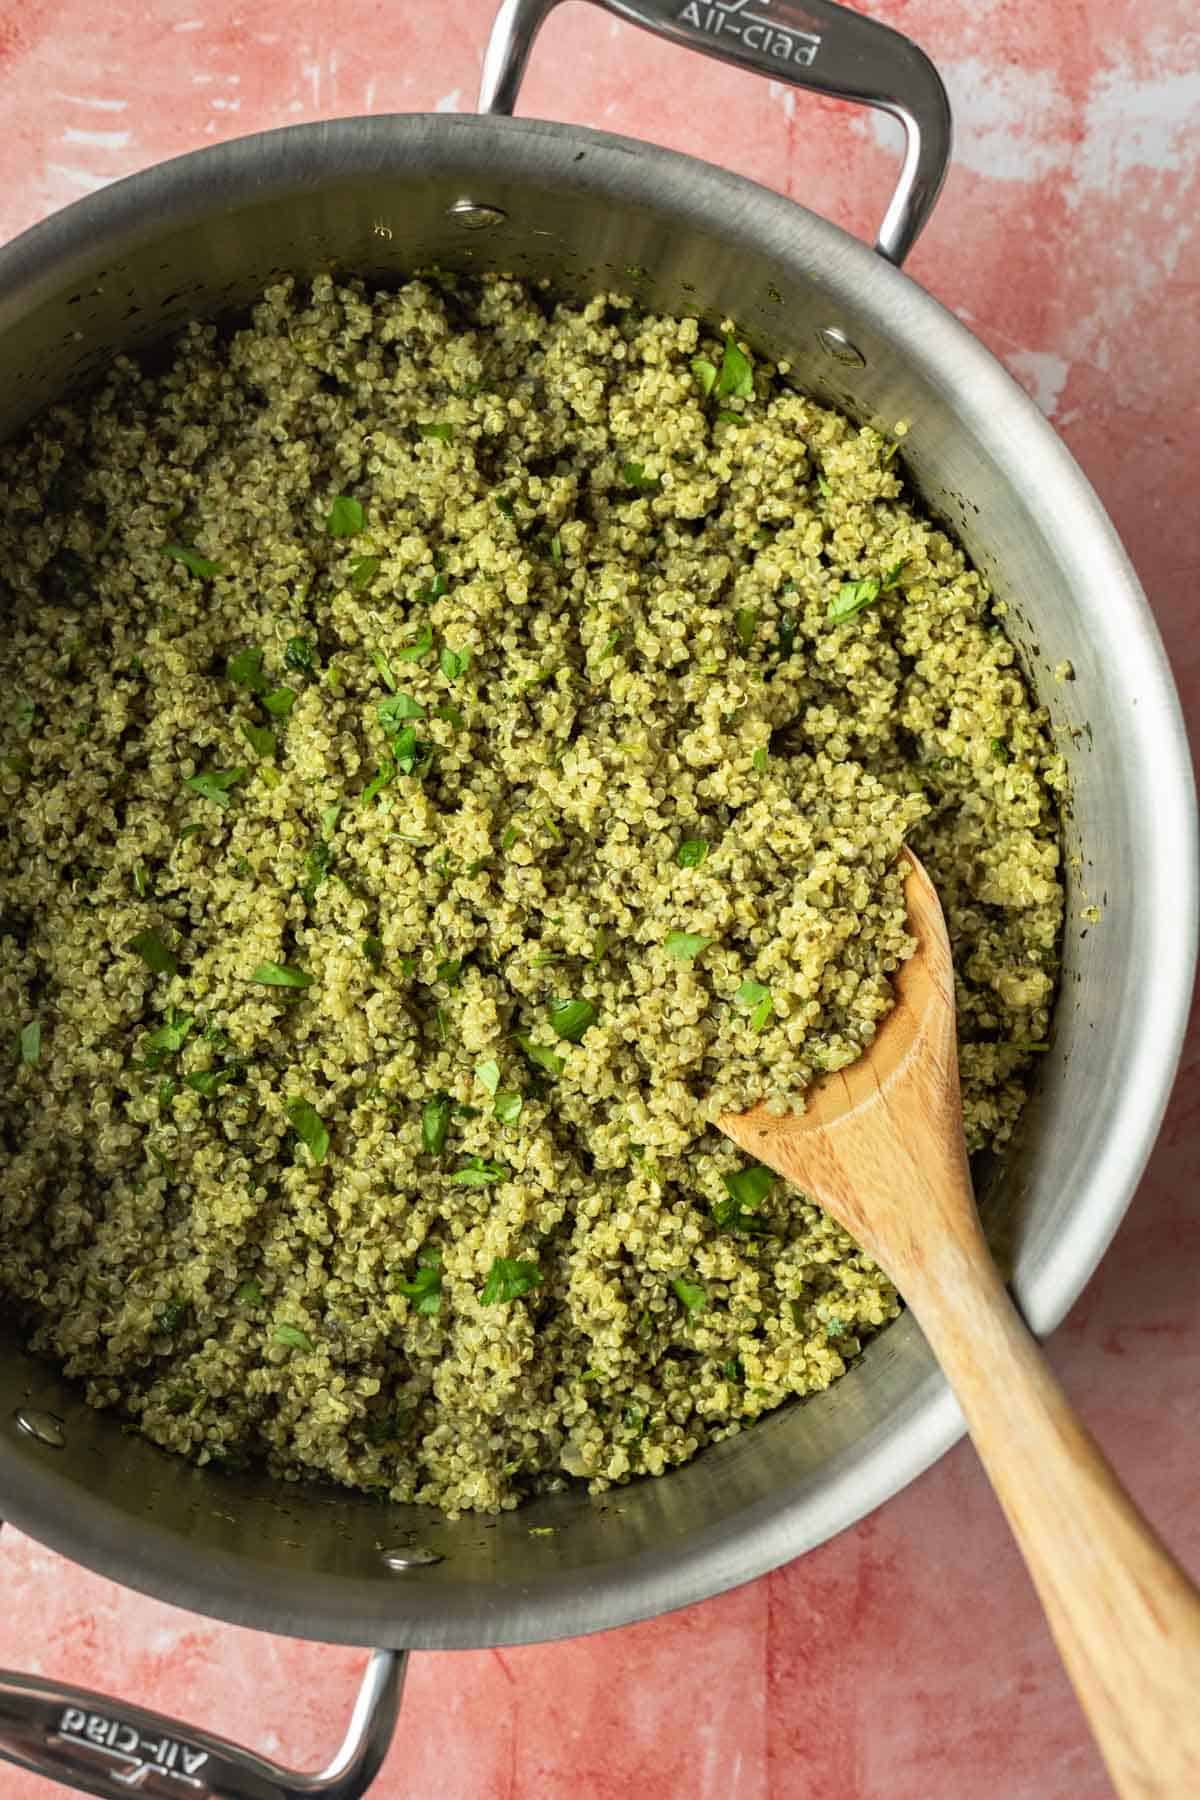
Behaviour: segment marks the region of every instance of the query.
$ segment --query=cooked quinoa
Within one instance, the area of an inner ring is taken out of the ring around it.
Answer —
[[[1056,801],[1065,774],[980,575],[907,493],[892,441],[808,400],[724,326],[647,315],[621,296],[566,306],[512,280],[419,279],[388,292],[326,278],[272,287],[239,328],[193,325],[154,372],[118,358],[96,393],[52,410],[0,457],[0,1014],[14,1058],[0,1103],[0,1289],[28,1320],[31,1343],[157,1443],[205,1462],[260,1458],[287,1479],[319,1477],[456,1512],[510,1507],[536,1488],[660,1473],[790,1397],[826,1388],[899,1306],[880,1270],[805,1197],[746,1165],[711,1120],[767,1093],[782,1107],[861,1053],[890,1004],[890,977],[909,950],[897,851],[911,843],[940,888],[956,953],[965,1120],[971,1149],[1006,1145],[1049,1026],[1062,910]]]

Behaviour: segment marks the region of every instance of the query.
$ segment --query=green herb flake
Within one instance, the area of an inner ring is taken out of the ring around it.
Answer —
[[[168,1302],[156,1319],[156,1324],[161,1332],[168,1335],[176,1333],[184,1324],[189,1308],[186,1300],[175,1298]]]
[[[627,486],[645,494],[655,495],[661,492],[661,480],[657,477],[647,475],[643,464],[639,462],[629,461],[622,465],[622,478]]]
[[[718,369],[708,358],[698,357],[692,360],[690,366],[703,394],[706,398],[711,395],[718,379]]]
[[[759,616],[756,610],[748,608],[739,608],[735,615],[735,627],[739,641],[743,649],[747,650],[752,646],[757,631]]]
[[[757,1035],[764,1029],[772,1014],[774,1007],[773,999],[769,989],[756,981],[748,980],[739,987],[735,996],[735,1003],[751,1012],[750,1024],[752,1032]]]
[[[841,623],[856,615],[877,601],[883,591],[880,581],[872,576],[860,580],[842,582],[826,616],[829,623]]]
[[[701,838],[683,840],[676,851],[676,863],[683,868],[699,867],[706,859],[709,848],[708,842]]]
[[[610,633],[599,654],[598,660],[602,662],[608,660],[616,650],[621,641],[623,635],[621,629],[617,628]]]
[[[489,1095],[495,1096],[498,1090],[501,1077],[501,1071],[498,1063],[493,1059],[476,1066],[475,1073],[476,1077]]]
[[[703,1311],[707,1303],[707,1293],[705,1287],[681,1277],[672,1280],[671,1286],[690,1319]]]
[[[556,533],[551,538],[549,544],[550,559],[555,566],[562,566],[564,558],[561,537]]]
[[[188,1037],[194,1022],[192,1015],[171,1008],[164,1023],[148,1033],[142,1042],[143,1062],[146,1069],[150,1071],[158,1070],[172,1057],[180,1052]]]
[[[435,1316],[440,1312],[442,1275],[440,1252],[433,1250],[418,1254],[418,1265],[412,1280],[396,1278],[394,1284],[397,1290],[413,1303],[413,1310],[420,1316]]]
[[[153,974],[173,976],[178,968],[177,958],[156,930],[150,929],[135,936],[129,943],[128,948],[140,957]]]
[[[312,985],[314,977],[301,969],[273,962],[262,962],[255,969],[249,979],[253,983],[269,986],[294,989],[305,989]]]
[[[385,731],[395,732],[401,729],[403,720],[422,719],[426,716],[424,707],[409,695],[397,691],[379,704],[377,710],[378,721]]]
[[[496,1257],[479,1296],[482,1305],[507,1304],[521,1297],[543,1282],[544,1276],[538,1265],[533,1261]]]
[[[764,746],[759,746],[752,752],[751,763],[753,770],[760,773],[765,771],[768,767],[769,755],[768,749]]]
[[[455,681],[467,671],[471,658],[471,652],[467,647],[457,652],[444,645],[440,652],[439,662],[442,673],[450,681]]]
[[[501,1123],[507,1125],[515,1125],[519,1119],[523,1108],[523,1097],[517,1092],[501,1092],[496,1095],[494,1105],[494,1116]]]
[[[432,627],[427,620],[415,642],[399,650],[396,654],[396,660],[408,662],[419,662],[429,654],[433,645],[433,634]]]
[[[511,1172],[504,1164],[475,1155],[470,1157],[461,1167],[450,1176],[450,1180],[457,1185],[481,1187],[488,1186],[508,1179]]]
[[[33,728],[37,712],[37,707],[33,700],[27,696],[19,696],[14,709],[14,722],[18,731],[22,735],[29,735]]]
[[[364,506],[356,499],[339,495],[333,500],[326,521],[326,532],[332,537],[341,539],[353,537],[363,530],[365,523]]]
[[[268,684],[262,672],[263,653],[259,648],[249,647],[227,660],[226,675],[231,684],[258,693],[264,692]]]
[[[261,703],[267,712],[276,717],[288,718],[297,698],[296,689],[285,686],[265,693],[261,697]]]
[[[764,1200],[769,1196],[774,1180],[773,1172],[759,1164],[722,1176],[727,1193],[725,1197],[715,1202],[712,1209],[714,1220],[720,1228],[750,1235],[766,1235],[769,1228],[755,1216]]]
[[[899,585],[902,573],[911,559],[907,556],[903,556],[891,565],[885,572],[881,580],[881,591],[886,592],[891,591]]]
[[[312,1341],[304,1330],[286,1323],[280,1323],[275,1326],[272,1333],[272,1342],[283,1347],[312,1352],[314,1348]]]
[[[150,876],[145,866],[139,862],[133,866],[132,877],[134,888],[139,898],[146,898],[150,889]]]
[[[991,738],[990,745],[993,759],[1002,764],[1009,764],[1012,759],[1012,753],[1006,742],[1000,738]]]
[[[382,967],[384,952],[382,941],[378,936],[368,935],[363,938],[361,945],[362,952],[365,959],[373,969],[377,970]]]
[[[564,1058],[551,1048],[537,1043],[530,1034],[517,1032],[514,1036],[516,1041],[532,1063],[554,1078],[561,1075],[566,1065]]]
[[[293,1097],[288,1100],[285,1109],[287,1120],[309,1151],[315,1165],[320,1165],[325,1160],[330,1144],[329,1133],[314,1107],[306,1100],[300,1097]]]
[[[246,778],[247,770],[239,767],[234,769],[207,771],[185,778],[185,785],[204,798],[223,809],[228,808],[231,803],[230,790]]]
[[[716,389],[718,399],[733,398],[754,399],[753,367],[750,360],[737,344],[732,334],[726,336],[724,351]]]
[[[311,672],[315,662],[315,650],[311,640],[303,636],[296,636],[289,639],[285,649],[285,667],[302,672]]]
[[[277,750],[277,743],[273,732],[268,728],[258,726],[248,721],[241,721],[241,730],[256,755],[263,759],[270,760],[274,758]]]
[[[262,1306],[264,1297],[261,1287],[257,1280],[248,1279],[239,1284],[233,1295],[234,1304],[252,1307]]]
[[[664,941],[664,947],[668,955],[679,962],[691,962],[715,940],[709,935],[672,930]]]
[[[444,1094],[439,1094],[427,1101],[422,1111],[422,1143],[424,1151],[431,1156],[440,1157],[445,1149],[453,1106],[451,1098]]]
[[[351,589],[355,591],[363,591],[371,585],[381,567],[381,558],[376,555],[365,555],[354,560],[350,567],[348,578]]]
[[[417,428],[419,436],[424,440],[440,442],[448,444],[454,441],[454,425],[447,422],[432,422],[430,423],[418,423]]]
[[[218,561],[208,559],[191,547],[172,544],[166,546],[166,555],[184,564],[190,574],[199,579],[208,580],[223,572],[223,565]]]
[[[388,762],[376,772],[375,776],[364,790],[361,796],[360,804],[365,806],[378,797],[395,779],[397,771],[395,765]]]
[[[39,1062],[41,1053],[42,1031],[40,1020],[34,1019],[22,1027],[18,1035],[18,1055],[20,1063],[25,1066],[34,1066]]]
[[[189,1073],[183,1078],[186,1085],[205,1099],[213,1099],[239,1072],[238,1064],[228,1064],[223,1067]]]
[[[552,1002],[550,1013],[550,1024],[558,1037],[570,1042],[578,1042],[596,1020],[597,1012],[595,1005],[589,1000],[560,999]]]
[[[841,1319],[835,1316],[831,1316],[825,1322],[824,1328],[827,1340],[834,1340],[847,1334],[847,1327]]]

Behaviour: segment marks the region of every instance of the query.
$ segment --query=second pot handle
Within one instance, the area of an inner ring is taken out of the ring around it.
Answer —
[[[390,1745],[398,1712],[407,1652],[376,1651],[369,1660],[342,1746],[324,1771],[309,1775],[291,1772],[231,1742],[124,1702],[34,1677],[0,1671],[0,1759],[110,1800],[136,1793],[140,1800],[358,1800],[371,1786]]]
[[[608,12],[672,41],[808,90],[881,109],[901,121],[907,146],[902,169],[875,244],[881,256],[900,266],[930,216],[947,169],[951,148],[951,115],[945,88],[931,61],[917,45],[898,32],[830,0],[592,0]],[[560,0],[502,0],[485,53],[479,103],[481,113],[512,113],[529,54],[539,28]]]

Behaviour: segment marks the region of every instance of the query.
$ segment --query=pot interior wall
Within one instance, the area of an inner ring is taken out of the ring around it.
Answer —
[[[1113,627],[1096,626],[1106,603],[1068,563],[1037,469],[1044,428],[1029,453],[1005,420],[1026,420],[1018,395],[951,319],[867,251],[805,213],[715,171],[611,138],[505,121],[402,119],[305,128],[190,158],[74,207],[0,257],[0,436],[102,367],[114,350],[147,347],[187,320],[244,306],[277,271],[340,270],[393,281],[418,266],[512,270],[578,297],[615,284],[661,310],[734,318],[752,344],[791,360],[797,385],[865,420],[910,423],[904,461],[928,505],[948,522],[1012,607],[1011,628],[1072,763],[1076,794],[1067,837],[1087,851],[1071,868],[1071,918],[1056,1047],[1044,1064],[1022,1154],[995,1178],[991,1206],[1015,1225],[1018,1282],[1040,1326],[1052,1323],[1086,1277],[1124,1201],[1064,1250],[1105,1149],[1100,1118],[1121,1082],[1117,1036],[1136,958],[1138,903],[1118,876],[1137,856],[1140,825],[1130,798],[1143,774],[1138,744],[1122,773],[1116,748],[1129,731],[1140,665],[1112,679]],[[910,1318],[885,1331],[838,1387],[708,1451],[687,1469],[593,1498],[577,1493],[541,1500],[519,1514],[449,1523],[432,1514],[250,1477],[197,1472],[88,1409],[65,1383],[11,1346],[0,1360],[0,1510],[41,1537],[131,1583],[242,1621],[324,1638],[433,1645],[515,1641],[614,1624],[715,1591],[820,1541],[908,1479],[955,1436],[958,1420]],[[65,1421],[66,1449],[45,1449],[15,1429],[15,1407],[45,1408]],[[380,1550],[408,1545],[435,1552],[444,1560],[397,1575],[385,1568]],[[838,325],[866,359],[848,368],[819,348],[817,330]],[[501,223],[471,231],[449,209],[466,198],[502,211]],[[1077,923],[1085,895],[1107,905],[1103,928],[1084,938]],[[1078,679],[1057,685],[1048,671],[1070,656]]]

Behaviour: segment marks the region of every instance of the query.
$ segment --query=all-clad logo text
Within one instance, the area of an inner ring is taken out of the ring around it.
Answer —
[[[737,40],[748,50],[764,54],[779,62],[809,67],[814,63],[821,46],[821,37],[817,34],[801,31],[761,15],[772,0],[754,0],[755,10],[751,10],[751,0],[687,0],[676,15],[679,23],[686,24],[713,37]]]
[[[58,1739],[89,1750],[123,1766],[112,1774],[117,1782],[133,1791],[143,1788],[151,1778],[169,1778],[184,1788],[202,1789],[206,1784],[198,1777],[210,1755],[170,1737],[144,1734],[125,1722],[78,1708],[66,1708],[61,1716],[56,1735]]]

